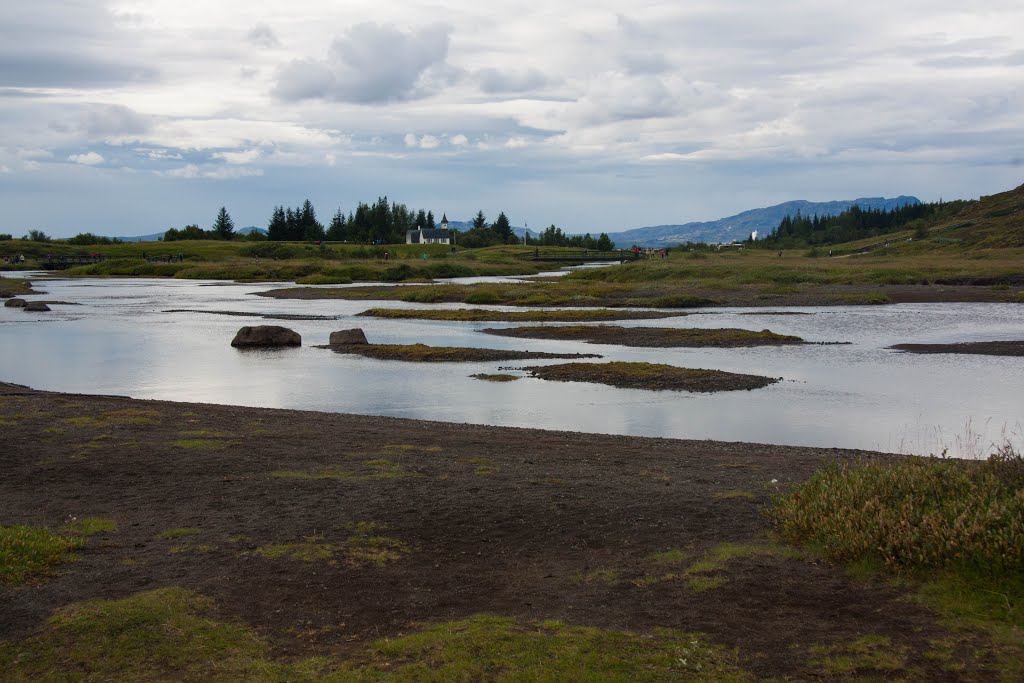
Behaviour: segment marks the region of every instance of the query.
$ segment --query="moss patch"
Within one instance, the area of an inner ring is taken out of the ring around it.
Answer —
[[[61,528],[62,533],[79,536],[89,536],[98,533],[111,531],[115,531],[117,526],[114,520],[102,518],[90,517],[86,518],[72,520]]]
[[[290,662],[273,659],[266,641],[245,625],[210,618],[215,605],[207,598],[179,587],[153,590],[120,600],[96,600],[74,604],[57,612],[36,634],[20,642],[0,642],[0,667],[11,680],[47,680],[83,676],[97,680],[247,680],[286,681],[326,680],[341,683],[369,680],[394,681],[494,681],[505,680],[560,681],[592,680],[625,681],[680,680],[748,681],[751,677],[738,666],[736,654],[708,644],[699,635],[667,630],[648,635],[567,625],[554,620],[523,624],[512,619],[488,615],[432,625],[405,636],[376,641],[353,661],[314,657]]]
[[[632,311],[605,309],[571,309],[549,310],[505,311],[478,309],[402,309],[372,308],[357,315],[363,316],[393,319],[410,319],[479,322],[487,321],[500,322],[564,322],[642,319],[655,319],[680,316],[685,314],[674,312]]]

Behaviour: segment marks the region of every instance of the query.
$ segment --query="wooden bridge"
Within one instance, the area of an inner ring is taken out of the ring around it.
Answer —
[[[516,257],[521,260],[538,262],[569,263],[612,262],[617,261],[621,262],[639,259],[642,254],[635,254],[630,250],[615,250],[605,251],[582,249],[573,250],[560,248],[558,249],[536,249],[532,252],[522,254]]]

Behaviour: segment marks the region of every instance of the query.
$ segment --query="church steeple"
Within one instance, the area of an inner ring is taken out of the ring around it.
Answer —
[[[447,230],[448,228],[448,221],[446,217],[446,214],[443,213],[442,219],[440,224],[440,228],[443,230]]]

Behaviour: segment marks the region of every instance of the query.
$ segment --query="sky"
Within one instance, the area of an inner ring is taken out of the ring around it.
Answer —
[[[322,221],[381,196],[458,220],[505,211],[513,225],[595,233],[721,217],[794,199],[820,201],[906,194],[929,200],[977,197],[1010,189],[1024,182],[1024,8],[1020,0],[860,0],[687,0],[683,2],[606,1],[532,3],[468,0],[289,0],[140,0],[132,2],[14,0],[0,4],[0,229],[18,236],[37,228],[59,238],[85,232],[113,236],[149,234],[192,223],[208,228],[223,205],[238,226],[267,225],[274,207],[312,201]]]

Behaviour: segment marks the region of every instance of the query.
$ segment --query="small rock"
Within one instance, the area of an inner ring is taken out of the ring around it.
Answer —
[[[340,345],[367,345],[368,341],[361,327],[351,329],[335,331],[330,334],[329,343],[331,346]]]
[[[240,328],[231,343],[232,347],[288,347],[301,346],[301,336],[293,330],[281,326],[265,325],[259,326],[247,326]]]
[[[7,307],[26,307],[26,300],[19,298],[12,298],[5,301],[4,306]]]
[[[50,307],[46,303],[39,301],[34,301],[28,302],[24,305],[24,311],[51,311]]]

